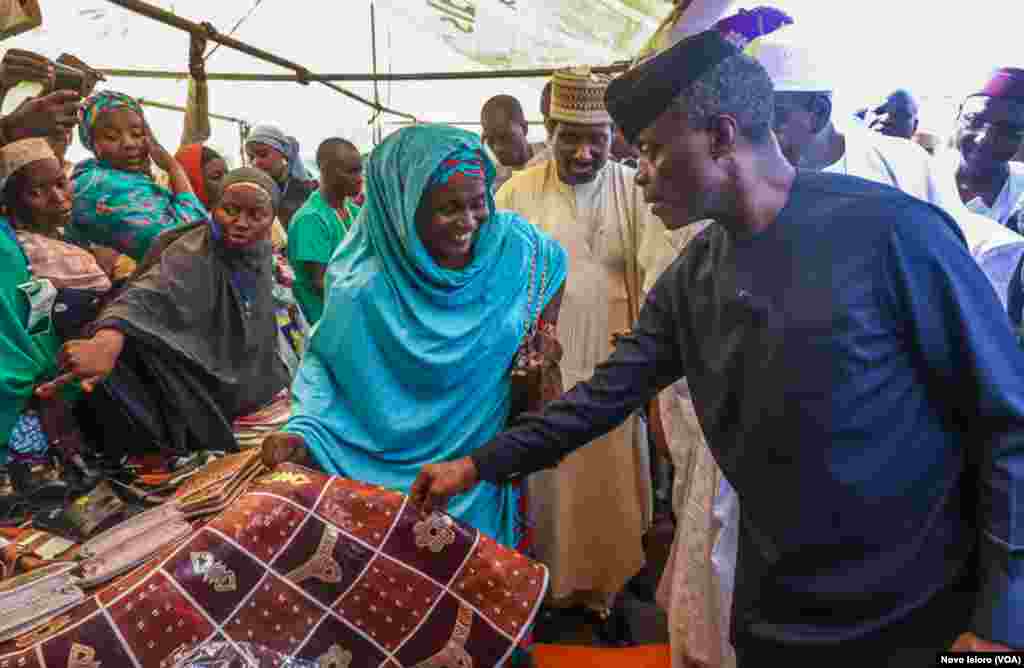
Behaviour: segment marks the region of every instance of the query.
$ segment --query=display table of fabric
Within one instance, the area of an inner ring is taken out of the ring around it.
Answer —
[[[443,514],[423,516],[398,493],[286,464],[250,483],[242,496],[183,538],[167,546],[140,567],[93,592],[83,601],[0,645],[0,668],[171,667],[203,645],[222,643],[244,654],[255,646],[285,660],[296,658],[329,668],[483,668],[502,666],[528,634],[548,585],[547,569]]]

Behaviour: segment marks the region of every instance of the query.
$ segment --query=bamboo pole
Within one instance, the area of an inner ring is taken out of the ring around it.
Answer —
[[[457,127],[478,127],[482,124],[478,121],[436,121],[445,125]],[[384,125],[395,126],[401,126],[414,125],[414,123],[410,121],[387,121]],[[545,121],[527,121],[527,125],[532,126],[545,126]],[[425,122],[434,122],[432,121],[422,121]]]
[[[155,101],[143,98],[136,98],[141,105],[160,109],[185,113],[187,110],[183,107]],[[248,125],[247,121],[234,117],[210,113],[207,115],[214,119],[235,123],[241,125]]]
[[[208,40],[236,50],[263,61],[294,71],[293,79],[287,79],[303,84],[315,81],[350,98],[377,110],[397,116],[415,120],[414,116],[385,107],[334,84],[317,78],[306,68],[298,64],[242,42],[229,36],[219,34],[211,25],[196,23],[141,0],[106,0],[113,4],[164,24],[192,34],[200,34]],[[158,77],[162,78],[179,78],[177,77]]]
[[[484,80],[520,78],[548,78],[557,70],[540,68],[454,72],[391,73],[338,73],[310,74],[305,80],[312,81],[365,82],[406,82],[439,81]],[[206,77],[210,80],[264,82],[290,82],[301,81],[297,75],[252,73],[209,73]],[[180,71],[121,69],[99,69],[106,76],[165,79],[187,79],[190,73]],[[594,73],[613,74],[626,70],[625,64],[591,68]]]

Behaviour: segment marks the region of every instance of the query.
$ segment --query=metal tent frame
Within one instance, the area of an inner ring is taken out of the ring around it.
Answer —
[[[381,105],[376,88],[373,101],[340,86],[335,82],[407,82],[526,78],[548,78],[557,70],[551,69],[517,69],[453,72],[377,73],[375,65],[373,73],[338,73],[316,74],[299,64],[226,35],[220,34],[211,24],[192,21],[140,0],[107,0],[113,4],[182,31],[201,36],[208,40],[249,55],[259,60],[291,70],[294,74],[226,73],[207,73],[207,81],[294,82],[303,85],[319,83],[374,110],[371,124],[383,113],[406,119],[404,124],[420,122],[415,116]],[[107,68],[98,70],[107,76],[161,79],[187,79],[191,74],[182,71],[147,70]],[[595,73],[616,74],[626,70],[629,63],[616,63],[609,66],[592,68]],[[150,106],[181,111],[185,109],[168,104],[148,102]],[[244,120],[210,114],[212,118],[231,121],[244,125]],[[376,64],[376,39],[372,43],[373,61]]]

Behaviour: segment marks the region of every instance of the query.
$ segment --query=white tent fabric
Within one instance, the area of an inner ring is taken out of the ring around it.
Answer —
[[[849,112],[877,101],[895,87],[909,87],[926,100],[924,126],[944,134],[950,129],[956,102],[998,65],[1021,66],[1019,27],[1024,19],[1024,3],[1001,0],[974,0],[968,10],[962,3],[877,0],[843,3],[814,0],[764,0],[790,13],[813,36],[815,52],[834,61],[838,111]],[[669,0],[376,0],[378,67],[383,72],[464,71],[504,67],[556,66],[582,63],[599,64],[630,58],[672,8]],[[44,27],[4,41],[3,46],[32,49],[53,57],[69,50],[98,68],[187,70],[189,36],[101,0],[42,0]],[[321,72],[370,72],[370,0],[263,0],[237,33],[237,38]],[[339,134],[368,149],[372,144],[369,109],[317,84],[211,82],[211,110],[255,123],[274,121],[301,141],[304,155],[312,155],[320,140]],[[531,119],[538,119],[541,79],[504,79],[380,84],[382,102],[431,122],[477,121],[481,103],[498,92],[519,97]],[[148,0],[189,19],[210,22],[225,32],[252,8],[256,0]],[[140,97],[180,105],[186,100],[186,81],[119,78],[105,85]],[[208,61],[209,72],[288,73],[222,46]],[[176,148],[184,119],[176,112],[151,110],[148,117],[163,143]],[[211,144],[237,161],[239,142],[236,125],[214,120]],[[372,84],[342,84],[357,93],[373,98]],[[734,2],[730,11],[762,2]],[[544,138],[539,125],[530,132],[533,140]],[[82,148],[75,146],[71,158],[83,158]],[[398,120],[382,115],[385,124]]]
[[[649,36],[672,5],[663,0],[431,0],[378,0],[376,7],[378,66],[380,72],[466,71],[503,67],[557,66],[583,62],[601,64],[628,57],[635,44]],[[100,0],[42,0],[44,23],[41,29],[4,41],[4,46],[32,49],[53,58],[68,50],[97,68],[186,71],[189,35]],[[234,36],[318,72],[371,72],[370,0],[264,0]],[[311,155],[321,139],[334,135],[350,138],[363,149],[372,146],[371,110],[319,84],[210,82],[211,111],[257,123],[274,122],[299,139],[305,155]],[[538,79],[380,83],[381,102],[427,121],[474,122],[485,99],[499,92],[517,96],[532,119],[539,119],[539,95],[545,81]],[[149,0],[192,21],[208,21],[224,33],[252,8],[255,0]],[[119,78],[100,84],[154,101],[183,105],[188,87],[185,81]],[[470,41],[452,41],[443,29],[447,22],[429,23],[430,16],[442,13],[429,5],[472,7],[477,18]],[[209,72],[291,73],[221,46],[206,63]],[[172,150],[181,136],[182,114],[150,108],[147,113],[158,137]],[[240,151],[237,125],[215,120],[210,144],[237,161]],[[511,5],[519,17],[512,24],[496,24],[494,12]],[[372,83],[341,83],[344,87],[372,100]],[[394,116],[382,115],[385,132],[393,128]],[[543,129],[537,125],[531,132],[532,139],[543,139]],[[71,157],[83,158],[82,148],[75,146]],[[601,16],[601,24],[582,19]]]
[[[510,66],[556,66],[568,64],[605,64],[630,58],[659,24],[660,18],[670,11],[671,3],[661,0],[607,0],[595,2],[588,0],[427,0],[423,2],[410,2],[403,0],[380,0],[380,6],[385,6],[396,16],[405,18],[422,31],[437,35],[455,51],[479,63],[493,67]]]

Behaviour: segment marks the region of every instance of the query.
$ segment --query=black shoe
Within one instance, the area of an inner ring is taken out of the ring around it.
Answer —
[[[599,612],[587,609],[587,615],[597,638],[608,647],[622,648],[635,646],[635,644],[627,613],[620,596],[613,607],[606,612]]]
[[[106,456],[91,468],[97,469],[101,475],[125,484],[131,484],[138,478],[137,469],[129,465],[127,456]]]
[[[538,644],[567,644],[577,640],[586,632],[587,621],[582,607],[564,608],[554,608],[543,606],[538,614],[533,633],[533,641]]]
[[[11,479],[6,468],[0,468],[0,526],[7,526],[18,521],[25,513],[23,508],[27,505],[24,498],[18,494],[14,487]]]
[[[627,584],[626,589],[641,602],[650,603],[655,603],[656,597],[657,584],[651,575],[649,566],[645,565],[638,574],[631,579]]]
[[[61,478],[59,470],[50,461],[40,464],[28,464],[20,462],[9,462],[8,470],[15,492],[28,501],[34,503],[42,501],[62,501],[67,495],[70,487]]]
[[[72,475],[75,479],[74,489],[78,492],[85,492],[90,491],[97,486],[103,478],[103,474],[99,471],[90,467],[81,455],[75,454],[70,457],[66,463],[66,471]]]

